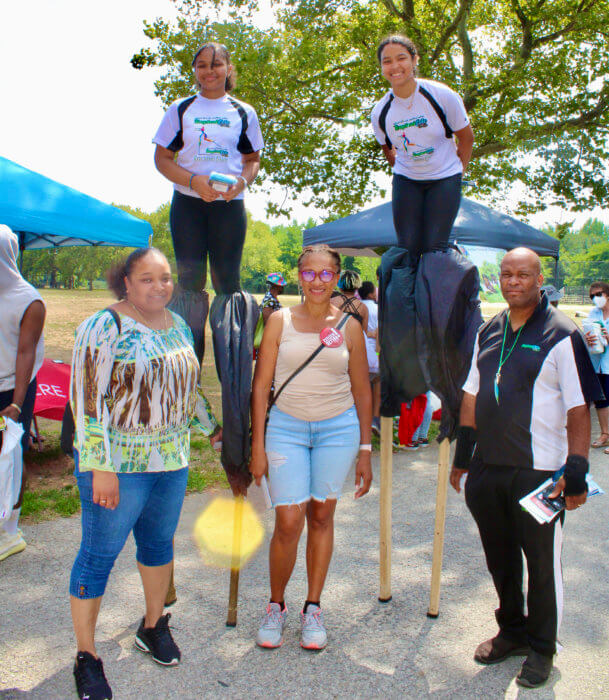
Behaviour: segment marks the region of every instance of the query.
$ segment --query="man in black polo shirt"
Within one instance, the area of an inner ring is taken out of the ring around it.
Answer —
[[[512,655],[527,655],[516,681],[524,687],[535,687],[545,682],[551,671],[562,610],[562,585],[560,559],[564,513],[550,524],[541,525],[519,505],[519,500],[564,466],[564,475],[558,480],[554,495],[564,494],[568,511],[586,502],[590,424],[589,403],[601,394],[580,330],[564,315],[552,307],[540,291],[543,281],[539,257],[530,249],[516,248],[505,255],[501,265],[500,286],[509,308],[480,327],[462,401],[456,453],[449,481],[458,493],[462,476],[468,472],[465,490],[466,503],[478,525],[488,567],[500,599],[496,615],[500,633],[479,645],[473,658],[483,664],[497,663]],[[526,557],[529,580],[526,617],[524,611],[522,551]]]

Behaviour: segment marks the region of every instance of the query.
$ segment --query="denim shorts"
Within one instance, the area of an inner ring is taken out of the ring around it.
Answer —
[[[82,472],[78,471],[78,454],[75,450],[76,475],[81,501],[82,538],[81,545],[72,569],[70,581],[70,595],[81,599],[96,598],[103,595],[110,572],[127,539],[132,530],[137,548],[136,560],[145,566],[161,566],[173,561],[173,538],[178,524],[185,493],[188,475],[188,468],[173,471],[117,474],[119,481],[119,504],[114,511],[93,503],[92,471]]]
[[[305,421],[286,414],[274,406],[271,410],[265,438],[265,447],[268,460],[268,485],[273,506],[300,504],[312,499],[323,502],[327,499],[338,499],[346,477],[358,453],[360,440],[360,429],[357,414],[354,406],[336,417],[319,421]]]

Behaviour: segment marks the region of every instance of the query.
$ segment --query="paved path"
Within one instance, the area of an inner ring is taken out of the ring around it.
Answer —
[[[98,631],[98,648],[116,699],[281,697],[286,698],[400,697],[413,698],[556,698],[609,697],[609,619],[608,608],[609,548],[607,533],[608,496],[598,498],[567,519],[564,561],[566,603],[561,638],[564,646],[547,687],[533,691],[520,690],[513,682],[521,662],[513,658],[496,667],[481,667],[471,660],[475,645],[496,632],[493,613],[496,601],[474,525],[460,495],[449,493],[441,611],[438,620],[427,619],[435,493],[437,448],[394,455],[393,601],[385,605],[378,603],[378,457],[375,463],[375,489],[358,503],[352,500],[351,476],[337,513],[336,548],[323,601],[329,633],[329,647],[320,653],[305,652],[298,647],[298,612],[305,595],[304,546],[288,589],[289,623],[284,647],[275,651],[259,650],[253,642],[263,604],[268,598],[267,552],[272,513],[263,514],[268,539],[242,573],[238,627],[225,628],[228,573],[203,566],[191,537],[194,520],[213,495],[196,495],[188,497],[177,536],[176,573],[179,601],[172,611],[175,637],[183,652],[183,663],[177,668],[161,669],[133,648],[133,639],[143,604],[131,539],[115,566],[103,604]],[[0,698],[75,698],[71,671],[74,651],[67,593],[69,572],[79,539],[79,520],[72,518],[24,527],[28,548],[0,565]],[[606,489],[609,485],[609,458],[594,450],[592,472]]]

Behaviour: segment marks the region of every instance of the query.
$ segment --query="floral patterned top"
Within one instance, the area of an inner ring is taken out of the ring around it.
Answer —
[[[193,342],[191,331],[179,315],[172,312],[173,326],[166,330],[151,329],[128,316],[120,314],[120,328],[110,312],[103,310],[86,319],[77,329],[73,354],[70,399],[76,426],[75,445],[79,453],[79,469],[84,472],[92,469],[117,472],[173,471],[188,466],[190,447],[190,426],[198,427],[206,436],[212,434],[218,425],[198,385],[200,368],[192,346]]]
[[[261,312],[263,308],[270,307],[274,310],[282,309],[282,306],[278,299],[271,294],[270,290],[267,291],[262,300],[259,307]]]

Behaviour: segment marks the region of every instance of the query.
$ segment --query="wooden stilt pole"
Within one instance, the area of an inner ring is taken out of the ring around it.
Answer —
[[[392,599],[391,588],[392,503],[392,457],[393,419],[389,417],[381,417],[381,433],[380,462],[381,466],[380,487],[380,587],[379,602],[388,602]]]
[[[439,450],[438,473],[434,537],[433,548],[430,601],[427,617],[438,618],[441,581],[441,575],[445,526],[445,518],[449,472],[450,446],[449,438],[445,438],[440,444]]]
[[[238,495],[235,499],[232,552],[228,608],[226,626],[231,627],[235,627],[237,623],[237,613],[240,565],[241,553],[240,555],[244,497]]]

